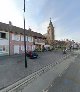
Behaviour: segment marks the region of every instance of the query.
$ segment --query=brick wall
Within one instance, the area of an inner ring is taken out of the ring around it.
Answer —
[[[25,52],[21,50],[21,46],[24,46],[24,41],[21,41],[21,33],[20,36],[20,41],[18,41],[12,40],[12,34],[13,34],[15,33],[10,33],[10,55],[13,55],[14,53],[14,47],[15,45],[19,45],[19,54],[21,54]],[[29,48],[30,50],[29,45],[31,48],[32,51],[32,48],[33,42],[26,42],[27,50],[29,50]]]

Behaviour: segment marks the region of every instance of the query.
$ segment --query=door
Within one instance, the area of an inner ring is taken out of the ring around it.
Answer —
[[[19,45],[14,45],[14,54],[19,54]]]

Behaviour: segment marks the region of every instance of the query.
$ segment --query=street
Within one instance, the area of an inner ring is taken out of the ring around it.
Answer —
[[[74,56],[69,55],[71,56],[61,62],[52,67],[51,69],[42,75],[36,78],[36,80],[34,80],[34,81],[23,88],[22,87],[22,92],[48,92],[49,87],[52,85],[53,79],[54,81],[57,77],[62,75],[66,70],[67,68],[68,70],[68,68],[72,62],[75,62],[75,58],[78,57],[76,55]],[[20,88],[16,89],[16,90],[20,91],[18,89]]]
[[[25,69],[24,64],[24,58],[23,54],[21,57],[21,55],[17,55],[8,57],[6,56],[0,57],[0,89],[1,89],[9,85],[14,83],[19,80],[25,77],[38,70],[47,65],[51,63],[60,62],[62,62],[63,57],[67,56],[65,55],[67,54],[62,54],[62,51],[53,51],[51,52],[40,52],[39,55],[38,59],[31,59],[27,58],[28,62],[27,60],[28,65],[27,69]],[[71,52],[66,53],[68,54]]]
[[[48,87],[47,91],[48,90],[47,92],[80,92],[80,53],[75,60],[77,62],[71,63],[71,64],[68,69],[67,69],[63,75],[57,78],[56,79],[56,80],[52,82],[52,84]]]

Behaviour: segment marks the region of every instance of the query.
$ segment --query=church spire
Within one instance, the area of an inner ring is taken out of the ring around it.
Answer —
[[[51,22],[51,16],[50,18],[50,24]]]
[[[50,21],[49,25],[53,26],[51,19],[50,17]]]

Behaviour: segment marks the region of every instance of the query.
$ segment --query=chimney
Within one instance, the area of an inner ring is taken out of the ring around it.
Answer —
[[[12,24],[12,22],[10,20],[9,23],[10,27]]]

